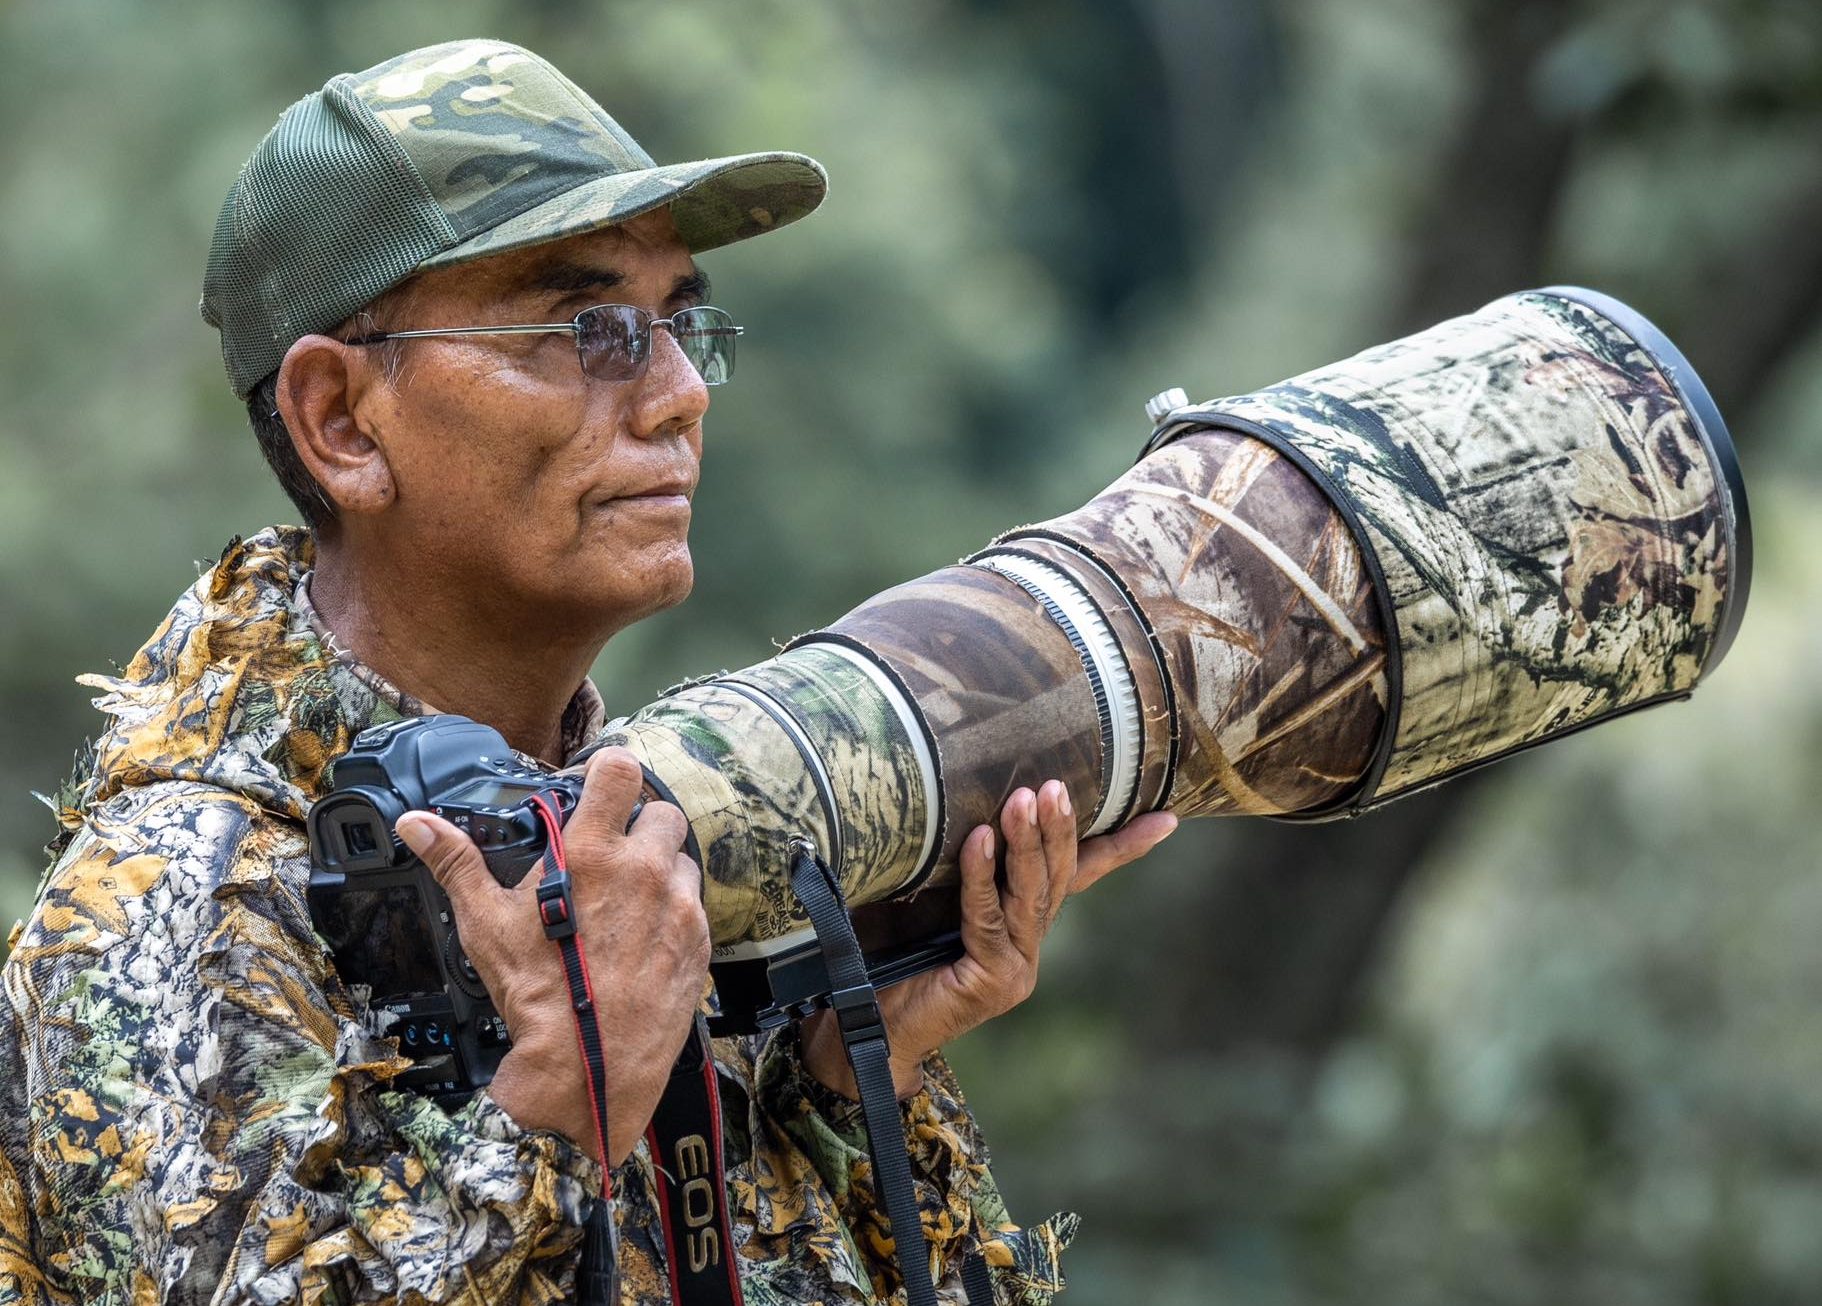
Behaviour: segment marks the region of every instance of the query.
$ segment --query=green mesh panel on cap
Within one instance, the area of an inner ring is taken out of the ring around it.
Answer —
[[[232,188],[218,221],[204,285],[203,316],[221,331],[224,362],[236,394],[243,396],[262,378],[277,368],[289,346],[303,335],[329,329],[412,273],[424,259],[457,243],[457,233],[395,141],[354,94],[347,78],[336,78],[320,93],[295,103],[256,150]]]

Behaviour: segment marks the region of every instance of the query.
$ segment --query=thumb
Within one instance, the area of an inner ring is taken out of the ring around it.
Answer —
[[[1069,889],[1072,894],[1084,890],[1109,873],[1143,856],[1175,830],[1179,822],[1175,814],[1168,811],[1157,811],[1141,815],[1112,833],[1084,841],[1079,847],[1077,871]]]
[[[440,817],[421,811],[411,811],[402,816],[395,827],[398,835],[418,858],[424,862],[457,909],[459,917],[463,902],[498,885],[487,868],[481,852],[467,835]]]

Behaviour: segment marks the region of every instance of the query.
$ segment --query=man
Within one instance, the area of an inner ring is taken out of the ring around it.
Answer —
[[[356,732],[402,715],[453,710],[495,726],[524,757],[558,766],[599,731],[604,713],[586,672],[609,636],[686,596],[693,578],[687,536],[709,392],[731,368],[731,333],[691,255],[795,221],[822,199],[822,170],[802,155],[766,154],[659,167],[591,100],[536,55],[499,42],[465,41],[416,51],[330,83],[288,110],[231,189],[215,232],[202,306],[263,449],[308,523],[233,542],[117,679],[94,679],[113,722],[63,806],[60,854],[7,964],[0,1016],[0,1302],[555,1301],[572,1290],[584,1211],[611,1168],[626,1301],[670,1301],[651,1161],[638,1144],[704,990],[709,939],[680,811],[653,802],[628,829],[640,772],[624,751],[598,752],[566,839],[606,1054],[610,1136],[597,1143],[561,967],[527,894],[498,887],[463,834],[426,812],[397,825],[449,892],[465,942],[514,1039],[493,1085],[453,1112],[389,1084],[408,1064],[338,973],[309,924],[304,816]],[[1163,815],[1077,849],[1067,796],[1056,782],[1011,795],[996,831],[978,828],[963,850],[966,958],[887,992],[888,1026],[925,1231],[951,1300],[961,1258],[982,1251],[1002,1302],[1048,1302],[1071,1217],[1020,1231],[1006,1219],[976,1130],[937,1048],[1030,992],[1041,940],[1065,894],[1145,851],[1175,824]],[[730,1139],[729,1195],[746,1302],[864,1302],[898,1288],[839,1038],[822,1018],[769,1039],[715,1045]]]

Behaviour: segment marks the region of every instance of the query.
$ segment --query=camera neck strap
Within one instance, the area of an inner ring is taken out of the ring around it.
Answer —
[[[586,1220],[577,1284],[577,1300],[587,1306],[617,1306],[620,1300],[618,1273],[618,1236],[612,1210],[612,1181],[606,1166],[609,1134],[607,1112],[605,1061],[586,958],[577,933],[576,915],[563,841],[561,816],[546,794],[539,793],[531,801],[548,834],[543,875],[537,887],[538,912],[546,937],[557,944],[565,971],[603,1167],[602,1197],[593,1203]]]
[[[806,840],[792,843],[791,884],[815,930],[829,980],[829,997],[860,1098],[877,1189],[885,1204],[908,1306],[938,1306],[890,1064],[890,1050],[879,1000],[837,882]],[[674,1306],[743,1306],[726,1197],[723,1129],[714,1060],[706,1023],[699,1014],[646,1134],[660,1191],[660,1208]],[[548,836],[545,869],[536,892],[543,931],[559,948],[567,979],[601,1158],[609,1155],[605,1061],[587,962],[580,943],[559,813],[542,793],[532,800]],[[589,1210],[578,1276],[577,1300],[587,1306],[612,1306],[619,1301],[618,1234],[613,1217],[611,1177],[604,1169],[602,1197]],[[960,1267],[971,1306],[992,1306],[994,1299],[984,1260],[974,1253]]]
[[[907,1306],[936,1306],[936,1297],[897,1095],[890,1067],[890,1048],[877,994],[837,882],[806,839],[791,842],[791,884],[817,935],[829,981],[829,1004],[835,1015],[860,1099],[877,1191],[885,1203],[897,1262],[906,1290]],[[984,1261],[974,1254],[962,1266],[963,1283],[974,1306],[991,1306],[994,1300]]]
[[[723,1125],[715,1064],[706,1021],[699,1013],[646,1133],[659,1197],[658,1205],[674,1306],[743,1306],[727,1199]]]

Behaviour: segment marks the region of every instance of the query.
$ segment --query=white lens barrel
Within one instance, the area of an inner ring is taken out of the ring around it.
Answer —
[[[1138,786],[1142,735],[1141,709],[1127,657],[1098,606],[1073,577],[1046,562],[1011,549],[995,549],[974,557],[973,564],[1005,574],[1036,598],[1076,647],[1095,692],[1104,750],[1102,792],[1086,833],[1091,836],[1108,832],[1129,817]]]

